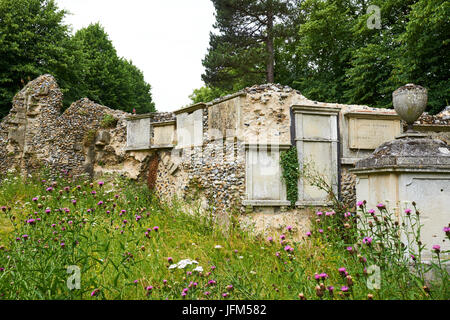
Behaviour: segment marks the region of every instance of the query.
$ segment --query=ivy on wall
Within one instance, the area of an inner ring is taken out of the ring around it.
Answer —
[[[291,206],[294,206],[298,199],[298,180],[300,176],[300,173],[298,161],[297,147],[293,147],[286,151],[282,151],[280,157],[280,161],[282,169],[282,176],[286,184],[287,190],[287,199],[291,202]]]

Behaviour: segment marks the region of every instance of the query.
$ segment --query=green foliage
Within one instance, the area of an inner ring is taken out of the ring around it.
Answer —
[[[417,83],[425,87],[429,90],[429,110],[433,113],[437,113],[445,106],[450,104],[450,22],[449,18],[450,14],[450,2],[443,0],[420,0],[411,6],[411,11],[408,17],[409,18],[405,28],[405,32],[399,35],[398,40],[400,44],[404,49],[399,57],[393,76],[398,77],[398,82],[405,83]]]
[[[126,179],[110,177],[104,184],[73,180],[69,176],[58,177],[54,182],[49,176],[40,175],[24,178],[11,174],[1,177],[0,188],[0,291],[5,300],[30,299],[182,299],[182,290],[188,288],[185,299],[224,299],[223,292],[231,299],[271,299],[294,300],[301,292],[306,299],[338,300],[355,299],[367,299],[369,293],[375,299],[449,299],[448,276],[436,253],[431,267],[440,276],[430,286],[430,295],[423,290],[424,282],[423,276],[408,268],[408,257],[395,245],[399,240],[394,218],[383,209],[377,214],[385,225],[369,225],[359,233],[356,228],[358,221],[371,218],[363,206],[359,217],[355,215],[340,216],[332,211],[316,216],[311,223],[311,234],[299,242],[297,230],[287,227],[283,235],[273,234],[271,239],[263,239],[240,229],[233,217],[227,232],[215,225],[208,214],[185,209],[190,204],[175,199],[169,204],[158,201],[146,187]],[[382,273],[381,289],[377,290],[367,288],[369,265],[379,265]],[[69,290],[67,266],[78,266],[81,270],[81,289]],[[320,282],[335,288],[335,292],[319,292],[315,275],[327,274]],[[187,258],[198,262],[179,268],[168,267]],[[415,267],[425,272],[431,268],[416,263]],[[341,267],[346,267],[350,279],[338,271]],[[416,239],[417,227],[413,228],[410,241]],[[414,216],[410,225],[420,225]],[[196,266],[202,266],[203,272],[193,271]],[[341,290],[341,286],[348,286],[348,293]],[[369,236],[372,243],[363,242]],[[281,238],[281,242],[272,240]]]
[[[218,88],[213,88],[204,86],[198,89],[194,89],[193,93],[189,96],[193,103],[200,103],[202,102],[207,103],[217,98],[219,98],[229,93],[225,91]]]
[[[102,119],[101,122],[100,126],[105,129],[109,128],[113,128],[117,125],[118,121],[118,120],[111,115],[109,114],[105,114]]]
[[[29,81],[45,73],[49,73],[55,76],[64,94],[64,107],[66,108],[73,102],[81,98],[85,97],[114,108],[130,112],[135,108],[138,113],[146,113],[156,110],[150,94],[150,85],[145,82],[142,72],[129,61],[118,57],[114,48],[106,33],[98,24],[79,30],[75,36],[70,35],[68,26],[63,23],[66,12],[58,8],[54,0],[0,0],[0,118],[9,113],[13,96]]]
[[[73,62],[68,46],[68,29],[62,22],[66,12],[58,9],[53,0],[0,0],[0,118],[6,115],[11,107],[12,98],[23,86],[27,82],[44,73],[53,72],[60,80],[67,81],[75,76],[73,70]]]
[[[131,113],[133,109],[136,109],[136,113],[147,113],[156,111],[152,101],[150,92],[151,86],[144,81],[143,73],[134,66],[131,62],[117,56],[117,53],[111,41],[101,25],[97,23],[89,26],[78,31],[72,39],[73,42],[78,49],[80,53],[78,60],[83,72],[83,79],[82,84],[78,89],[83,95],[96,102],[110,107],[114,109],[120,109]]]
[[[282,169],[282,176],[286,184],[287,192],[287,199],[291,202],[291,206],[294,206],[298,199],[298,182],[300,175],[298,160],[298,152],[296,147],[293,147],[286,151],[281,152],[280,158],[280,162]]]
[[[212,0],[216,11],[216,22],[215,27],[218,32],[210,34],[210,47],[203,63],[206,69],[202,77],[207,86],[220,88],[226,90],[241,89],[246,86],[262,82],[265,78],[268,83],[274,81],[274,41],[284,33],[283,28],[277,28],[286,22],[293,11],[294,0],[271,0],[267,1],[241,0]]]
[[[289,14],[282,15],[283,23],[274,23],[273,30],[275,70],[275,81],[299,90],[310,99],[323,101],[356,104],[365,104],[375,107],[392,108],[392,92],[406,83],[415,83],[429,88],[429,103],[427,111],[437,113],[449,104],[450,89],[449,82],[449,27],[450,4],[444,0],[357,0],[305,0],[292,3]],[[254,16],[265,17],[259,1],[235,1],[230,0],[216,6],[218,34],[212,34],[210,38],[210,50],[204,61],[206,71],[203,77],[206,84],[211,88],[239,89],[262,81],[267,67],[267,44],[263,41],[252,41],[253,37],[249,36],[253,28],[267,31],[256,35],[269,36],[266,28],[258,29],[258,23],[252,23]],[[371,4],[380,7],[381,29],[369,29],[367,23],[374,13],[366,11]],[[248,2],[255,4],[248,7]]]

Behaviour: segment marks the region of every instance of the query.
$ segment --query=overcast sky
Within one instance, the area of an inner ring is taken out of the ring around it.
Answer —
[[[72,14],[67,16],[66,23],[72,25],[74,31],[87,26],[91,23],[100,22],[105,29],[117,50],[118,55],[132,60],[135,65],[143,71],[146,81],[152,85],[152,95],[158,111],[173,111],[185,105],[190,104],[189,96],[195,88],[203,86],[201,75],[204,71],[202,60],[206,54],[209,42],[209,34],[214,23],[214,9],[211,0],[62,0],[56,0],[60,7],[68,10]]]

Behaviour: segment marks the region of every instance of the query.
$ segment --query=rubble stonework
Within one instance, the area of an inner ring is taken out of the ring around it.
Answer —
[[[298,144],[296,130],[312,135],[304,139],[324,169],[335,164],[339,176],[335,179],[340,182],[340,198],[352,208],[355,204],[355,191],[356,177],[351,171],[355,162],[371,154],[374,150],[363,146],[366,140],[375,145],[380,138],[376,135],[387,126],[386,132],[394,138],[398,128],[400,134],[400,121],[393,110],[383,110],[357,105],[346,105],[311,101],[297,91],[285,86],[270,84],[254,86],[205,104],[190,106],[175,112],[153,113],[146,115],[133,115],[97,104],[87,99],[77,101],[61,114],[62,94],[54,78],[50,75],[44,75],[27,84],[14,98],[11,113],[0,122],[0,168],[2,173],[16,167],[26,172],[37,170],[45,165],[55,172],[67,172],[73,175],[87,174],[93,177],[108,174],[118,174],[148,182],[160,197],[167,200],[177,197],[181,199],[198,199],[203,210],[211,210],[226,222],[229,211],[240,213],[242,224],[263,232],[269,232],[269,227],[280,229],[291,224],[303,232],[308,228],[308,207],[287,208],[285,199],[249,198],[248,183],[264,183],[264,179],[252,177],[248,164],[248,149],[255,145],[267,145],[288,147]],[[448,108],[436,116],[425,115],[416,122],[416,127],[420,130],[448,142],[449,138],[450,111]],[[127,126],[128,122],[143,119],[150,124],[150,140],[146,149],[130,149],[127,145]],[[323,126],[331,125],[330,114],[338,114],[337,138],[339,158],[337,162],[329,160],[324,143],[336,143],[331,136],[325,139],[320,136],[331,130],[321,130]],[[156,126],[160,136],[175,130],[173,144],[165,144],[172,139],[161,139],[163,145],[153,145]],[[185,145],[185,136],[201,130],[203,139],[194,136],[193,145]],[[198,121],[183,134],[180,127],[191,121]],[[268,184],[266,192],[277,191],[277,186]],[[300,106],[301,115],[294,115],[293,106]],[[105,123],[106,115],[117,120],[112,123]],[[243,205],[250,200],[251,205]],[[350,146],[350,139],[355,146]]]

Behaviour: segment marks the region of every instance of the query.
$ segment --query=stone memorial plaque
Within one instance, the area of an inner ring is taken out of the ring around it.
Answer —
[[[241,118],[240,97],[231,99],[209,107],[208,112],[208,127],[210,134],[216,138],[235,136],[237,131],[240,126]],[[219,137],[215,136],[219,135]]]
[[[203,109],[199,109],[189,113],[182,113],[177,115],[177,134],[178,148],[181,148],[195,146],[201,146],[203,142]]]
[[[127,124],[127,150],[141,150],[150,148],[150,138],[151,140],[150,131],[151,125],[150,118],[139,118],[137,119],[128,119]]]
[[[174,143],[175,135],[175,124],[169,124],[167,125],[154,125],[153,129],[154,131],[153,143],[152,146],[169,146],[173,144]]]
[[[377,119],[349,118],[349,147],[352,149],[375,149],[385,142],[392,140],[401,133],[401,124],[399,120],[387,120]]]

